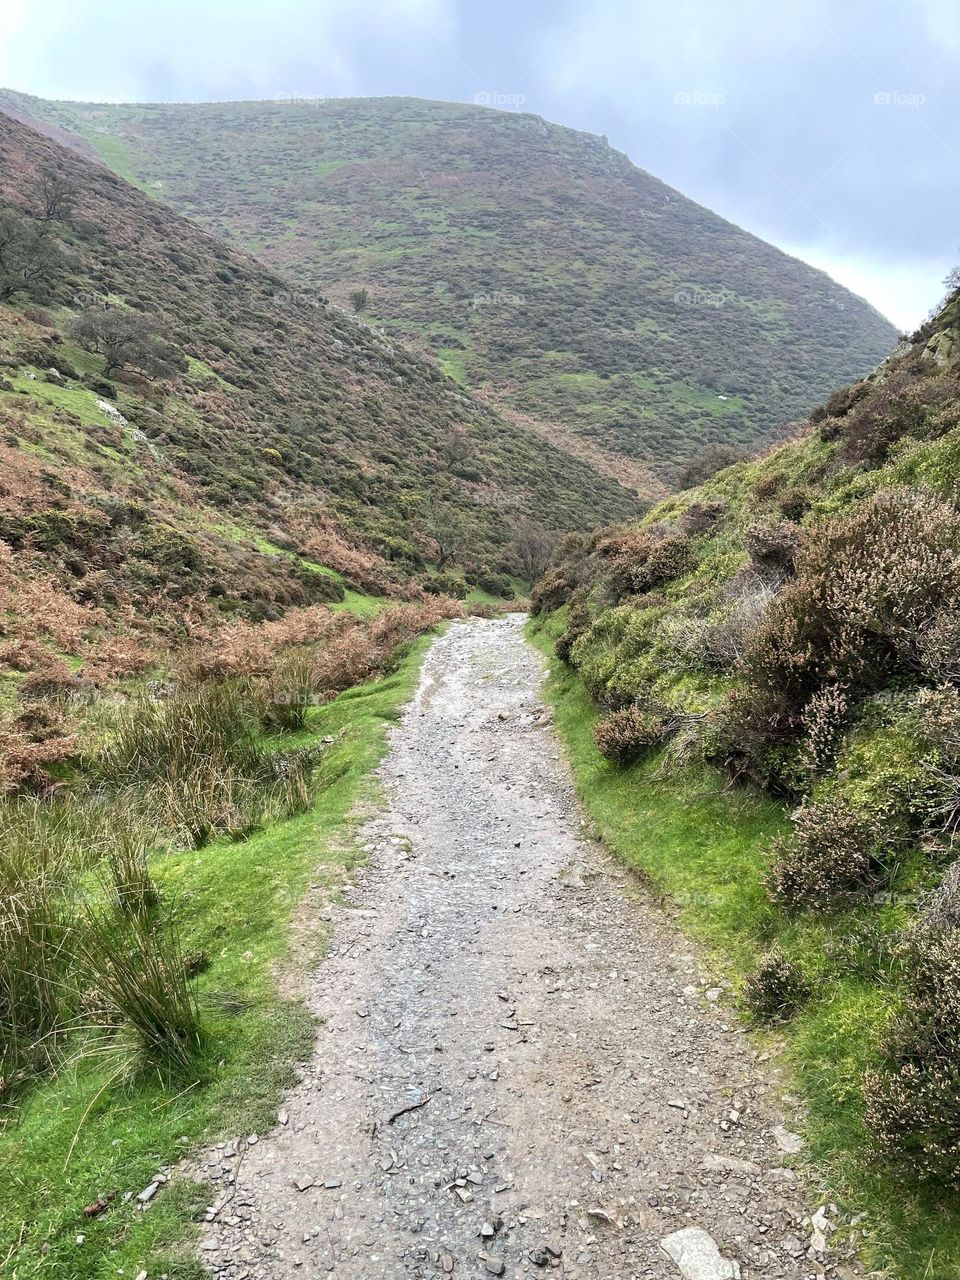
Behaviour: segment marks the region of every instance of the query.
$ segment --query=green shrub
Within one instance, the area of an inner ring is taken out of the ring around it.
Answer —
[[[422,584],[424,591],[432,595],[445,595],[454,599],[463,600],[468,593],[468,586],[463,577],[458,574],[447,572],[435,572],[426,577]]]

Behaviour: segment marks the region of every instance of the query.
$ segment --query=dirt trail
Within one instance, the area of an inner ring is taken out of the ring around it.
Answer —
[[[795,1176],[782,1166],[783,1132],[750,1043],[704,988],[691,947],[598,846],[580,842],[581,820],[553,730],[538,698],[543,664],[522,638],[522,617],[456,624],[434,644],[383,771],[389,809],[363,833],[371,860],[337,916],[330,956],[310,979],[310,1005],[326,1020],[304,1080],[289,1096],[274,1134],[211,1153],[206,1172],[228,1190],[223,1207],[203,1231],[203,1258],[210,1269],[233,1280],[328,1275],[357,1280],[552,1274],[572,1278],[736,1276],[736,1267],[717,1258],[702,1271],[679,1269],[658,1242],[685,1226],[705,1229],[746,1277],[807,1277],[822,1271],[806,1254],[812,1233]]]

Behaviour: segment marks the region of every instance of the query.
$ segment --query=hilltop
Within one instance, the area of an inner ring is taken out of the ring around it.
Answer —
[[[530,114],[406,98],[113,106],[51,102],[3,92],[0,103],[58,133],[228,242],[287,274],[303,297],[320,290],[345,306],[353,291],[369,291],[369,317],[388,334],[432,353],[448,373],[536,431],[647,495],[661,493],[689,457],[708,445],[768,443],[837,385],[868,373],[896,342],[895,329],[869,305],[819,272],[722,219],[638,168],[601,138],[546,122]]]
[[[5,598],[18,604],[14,633],[34,637],[51,627],[60,651],[75,654],[83,634],[181,631],[191,616],[274,618],[287,607],[343,598],[345,588],[385,596],[480,586],[502,593],[523,564],[518,536],[534,539],[637,510],[632,494],[561,452],[537,441],[467,395],[436,368],[320,298],[301,299],[286,280],[230,249],[111,173],[7,116],[0,115],[0,514]]]

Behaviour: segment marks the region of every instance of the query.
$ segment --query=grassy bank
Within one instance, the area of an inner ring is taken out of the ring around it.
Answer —
[[[296,957],[292,955],[291,918],[308,889],[334,895],[357,858],[352,838],[358,818],[374,799],[371,773],[384,752],[387,726],[413,691],[428,638],[420,638],[393,674],[342,693],[333,703],[310,709],[307,730],[289,739],[301,746],[330,735],[336,739],[322,758],[317,802],[309,812],[268,828],[240,844],[217,840],[206,847],[152,857],[149,870],[176,922],[185,954],[203,955],[209,966],[199,979],[199,995],[209,1038],[209,1066],[200,1083],[175,1095],[150,1076],[120,1077],[113,1059],[84,1054],[30,1091],[15,1122],[0,1133],[0,1273],[22,1278],[42,1274],[78,1280],[135,1275],[142,1267],[177,1280],[201,1274],[188,1245],[206,1192],[177,1182],[162,1190],[144,1213],[123,1193],[138,1193],[158,1170],[221,1134],[250,1134],[271,1125],[282,1087],[294,1080],[297,1063],[308,1055],[313,1035],[312,1021],[300,1003],[280,997],[277,970],[320,954],[326,942],[321,931],[305,939],[298,929]],[[117,1193],[99,1217],[84,1217],[83,1207]]]
[[[683,928],[707,946],[718,970],[726,975],[738,993],[761,954],[775,942],[815,980],[812,996],[799,1015],[782,1030],[768,1034],[771,1048],[779,1050],[808,1109],[805,1137],[812,1174],[826,1183],[846,1222],[857,1212],[868,1215],[857,1227],[869,1233],[863,1242],[864,1259],[880,1274],[920,1280],[955,1280],[960,1274],[960,1208],[896,1183],[872,1161],[863,1124],[862,1078],[874,1059],[895,991],[894,978],[877,982],[873,949],[902,924],[901,906],[866,905],[829,916],[809,912],[791,919],[772,909],[762,883],[770,840],[788,825],[783,810],[767,796],[742,788],[730,791],[719,773],[699,766],[660,777],[657,756],[625,769],[603,760],[591,737],[597,714],[575,670],[553,657],[553,643],[564,628],[564,610],[530,623],[529,637],[551,660],[546,692],[584,803],[609,849],[638,871],[676,908]]]

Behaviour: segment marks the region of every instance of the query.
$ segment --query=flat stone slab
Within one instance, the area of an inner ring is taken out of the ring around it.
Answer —
[[[715,1240],[705,1230],[689,1226],[671,1234],[660,1241],[660,1247],[674,1262],[684,1280],[740,1280],[741,1272],[737,1262],[723,1257]]]

